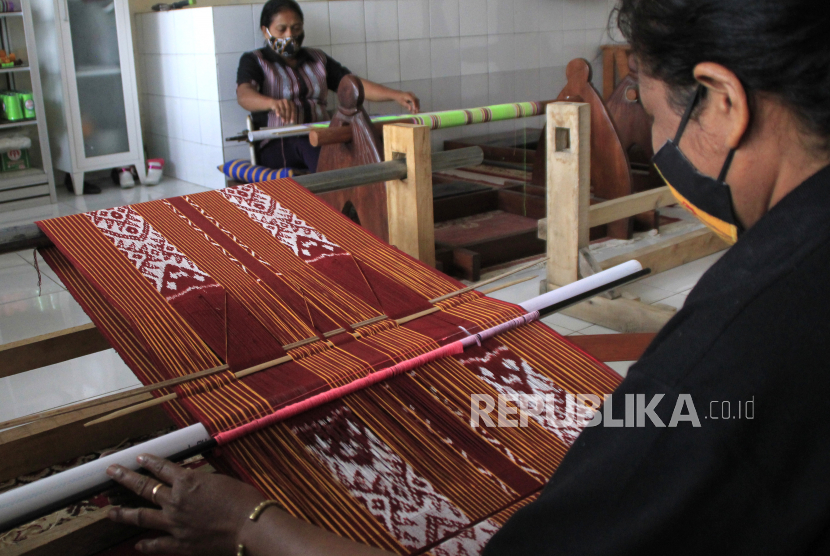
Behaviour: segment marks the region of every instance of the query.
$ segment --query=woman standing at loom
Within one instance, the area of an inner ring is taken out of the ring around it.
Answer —
[[[326,106],[328,90],[336,91],[342,78],[352,72],[320,50],[302,46],[304,35],[304,18],[301,8],[294,0],[269,0],[262,9],[260,21],[262,34],[267,44],[263,48],[244,54],[240,60],[237,75],[237,100],[241,106],[252,113],[254,124],[259,128],[325,121],[329,119]],[[320,149],[311,145],[307,136],[302,136],[261,142],[258,151],[259,164],[267,167],[316,170]],[[395,101],[411,113],[419,113],[419,99],[409,92],[398,91],[362,78],[366,101]]]
[[[614,394],[614,398],[690,395],[701,425],[669,427],[674,401],[652,410],[663,426],[648,418],[638,427],[591,427],[580,435],[537,500],[516,513],[485,547],[485,556],[516,554],[827,554],[830,550],[830,422],[828,418],[830,313],[830,152],[830,52],[825,45],[830,13],[825,0],[622,0],[617,18],[638,62],[642,103],[652,116],[656,165],[684,204],[735,245],[703,276],[678,314],[668,323]],[[233,554],[241,544],[245,554],[381,554],[294,519],[280,509],[267,507],[256,522],[247,516],[263,501],[260,492],[226,477],[197,474],[148,455],[141,463],[157,478],[145,478],[121,468],[109,468],[113,478],[161,506],[162,510],[113,510],[113,520],[165,530],[169,535],[139,545],[146,553]],[[753,415],[727,420],[710,414],[712,404],[749,402],[754,401]],[[613,414],[622,421],[622,402]]]

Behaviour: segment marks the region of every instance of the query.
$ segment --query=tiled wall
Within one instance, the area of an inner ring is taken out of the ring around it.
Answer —
[[[609,41],[606,31],[609,13],[616,0],[333,0],[301,2],[305,16],[306,46],[318,47],[359,75],[395,88],[413,91],[421,100],[424,111],[476,106],[522,100],[537,100],[555,97],[565,82],[564,65],[575,56],[587,58],[595,65],[595,84],[600,85],[599,45]],[[218,187],[222,184],[214,168],[225,159],[247,157],[246,146],[223,142],[223,138],[244,128],[245,112],[235,101],[235,76],[240,55],[263,44],[259,21],[262,4],[242,4],[155,14],[139,14],[135,19],[138,42],[143,127],[150,156],[165,156],[171,163],[167,170],[181,179]],[[445,138],[499,131],[540,123],[536,122],[501,122],[434,133],[433,147],[438,149]],[[393,103],[369,103],[369,113],[400,113],[400,108]]]

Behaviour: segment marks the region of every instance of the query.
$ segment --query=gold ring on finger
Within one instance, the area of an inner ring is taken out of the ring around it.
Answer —
[[[156,500],[156,496],[161,487],[164,486],[163,483],[159,482],[153,489],[151,495],[151,499],[154,504],[159,505],[157,501]]]

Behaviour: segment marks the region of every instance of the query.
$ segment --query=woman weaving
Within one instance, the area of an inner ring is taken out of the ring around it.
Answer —
[[[830,296],[826,286],[830,263],[830,55],[825,43],[830,11],[820,0],[621,0],[617,19],[638,64],[642,102],[652,117],[656,165],[682,202],[735,246],[703,276],[678,314],[667,324],[618,389],[614,397],[690,394],[701,418],[701,427],[662,428],[647,418],[643,427],[589,428],[577,439],[538,500],[517,512],[491,540],[484,554],[576,554],[827,553],[830,548],[830,481],[830,427],[826,414],[830,377],[827,372]],[[163,530],[169,535],[139,543],[145,553],[244,554],[383,554],[308,525],[263,502],[260,492],[227,477],[198,475],[150,455],[140,461],[155,477],[143,477],[122,468],[109,468],[113,478],[162,508],[113,510],[113,520]],[[711,403],[755,401],[753,419],[707,420]],[[660,405],[654,413],[668,424],[671,406]],[[248,519],[254,507],[262,510],[257,520]]]
[[[329,119],[326,105],[328,90],[336,91],[342,78],[352,72],[320,50],[302,47],[304,36],[302,10],[294,0],[269,0],[263,7],[260,20],[262,34],[267,44],[263,48],[244,54],[240,60],[237,75],[237,102],[251,112],[256,127],[280,127],[285,125],[325,121]],[[272,168],[306,169],[315,173],[320,151],[319,147],[312,147],[307,136],[261,142],[258,154],[260,164]],[[419,111],[419,99],[411,93],[394,90],[361,77],[367,101],[395,101],[413,114]]]

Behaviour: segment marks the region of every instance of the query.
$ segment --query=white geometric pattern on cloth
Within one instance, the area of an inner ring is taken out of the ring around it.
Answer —
[[[134,264],[141,274],[151,281],[156,289],[169,301],[181,296],[193,290],[219,286],[215,281],[203,272],[171,243],[160,234],[140,215],[128,206],[86,213],[85,216]]]
[[[558,422],[554,422],[544,411],[530,417],[569,446],[573,443],[584,427],[594,417],[594,412],[584,404],[576,402],[574,397],[558,386],[549,378],[533,370],[525,360],[509,352],[507,347],[502,345],[480,357],[473,357],[460,360],[462,364],[477,373],[482,380],[490,385],[502,396],[517,398],[521,395],[545,396],[552,395],[555,401],[554,407]],[[498,375],[487,368],[488,363],[495,360],[495,364],[490,367],[499,369]],[[517,420],[514,416],[510,420]]]
[[[306,448],[313,452],[339,482],[379,520],[401,545],[412,550],[430,545],[467,526],[470,520],[448,499],[434,489],[433,485],[383,443],[370,429],[355,419],[351,419],[351,410],[342,407],[335,410],[324,420],[295,427],[294,432],[306,438]],[[320,433],[331,429],[336,422],[338,431],[345,431],[345,435]]]
[[[253,220],[261,225],[274,237],[293,251],[295,255],[306,262],[310,263],[329,256],[347,255],[348,253],[280,204],[275,200],[252,184],[223,189],[220,193]]]
[[[499,529],[499,525],[491,520],[486,520],[460,532],[456,536],[449,539],[439,545],[430,551],[433,556],[476,556],[480,555],[486,544]]]

